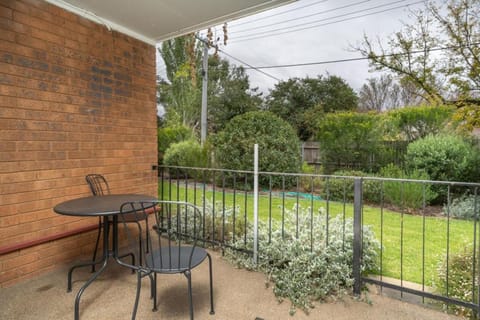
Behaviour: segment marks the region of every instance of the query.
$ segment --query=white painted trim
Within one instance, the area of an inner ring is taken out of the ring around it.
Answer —
[[[130,36],[151,45],[155,46],[156,41],[143,35],[117,24],[113,22],[98,16],[94,13],[89,11],[72,5],[62,0],[44,0],[47,2],[83,17],[92,21],[103,25],[109,30],[113,29],[117,31]]]

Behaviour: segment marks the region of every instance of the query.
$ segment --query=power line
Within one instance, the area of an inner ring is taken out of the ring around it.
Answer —
[[[252,65],[245,62],[231,55],[220,49],[217,50],[232,59],[237,61],[244,65],[248,66],[249,67],[244,69],[252,69],[269,77],[280,82],[282,80],[262,70],[260,70],[256,67],[252,66]]]
[[[247,21],[232,25],[232,27],[235,27],[246,24],[250,24],[250,23],[258,21],[267,19],[273,17],[285,14],[286,13],[287,13],[298,10],[308,7],[323,3],[329,1],[327,0],[321,0],[313,3],[298,7],[293,8],[282,12],[266,16],[257,18],[257,19]],[[367,0],[369,1],[371,0]]]
[[[307,66],[328,64],[349,62],[365,60],[369,60],[369,57],[356,57],[358,58],[353,58],[330,60],[316,62],[304,63],[289,64],[266,66],[261,66],[253,67],[257,70],[295,67]],[[451,46],[432,48],[428,51],[440,51],[452,49],[458,49],[467,47],[472,46],[476,46],[480,45],[480,41],[476,43],[471,43],[470,45],[458,46]],[[380,58],[384,58],[389,57],[423,53],[426,51],[424,50],[417,50],[406,53],[396,53],[386,54],[378,56]],[[244,69],[249,69],[248,67]]]
[[[310,14],[292,19],[282,21],[256,27],[249,28],[236,31],[235,30],[230,32],[231,34],[235,34],[252,30],[255,30],[280,24],[282,24],[302,19],[331,12],[347,8],[350,8],[354,6],[368,2],[372,1],[370,0],[364,0],[351,4],[342,6],[327,10],[321,11],[316,13]],[[233,26],[231,27],[235,27],[237,26]],[[405,1],[407,0],[402,0]]]
[[[315,28],[329,25],[338,23],[352,20],[364,17],[386,12],[406,7],[425,2],[426,1],[422,0],[408,4],[404,5],[377,11],[343,19],[321,24],[317,24],[312,26],[300,28],[294,30],[290,30],[269,34],[270,32],[279,31],[291,28],[292,27],[281,28],[274,30],[262,32],[253,35],[243,36],[233,40],[234,43],[258,39],[275,36]],[[320,21],[315,21],[317,22],[313,22],[297,25],[296,27],[309,24],[315,23]],[[330,20],[333,18],[338,18],[336,17],[332,17],[321,20],[321,21]],[[358,12],[354,12],[349,14],[359,13]],[[362,11],[367,11],[366,9]],[[406,0],[399,0],[404,1]],[[229,41],[232,42],[232,40]]]
[[[323,25],[315,25],[308,27],[303,28],[294,30],[290,30],[290,29],[314,24],[338,18],[349,16],[360,13],[388,6],[402,2],[408,1],[410,0],[398,0],[393,2],[379,5],[342,14],[317,20],[279,28],[260,32],[248,35],[244,35],[235,38],[244,38],[271,33],[279,31],[288,30],[290,32],[312,28],[319,26]],[[378,11],[369,14],[383,13],[387,11],[405,7],[410,5],[419,3],[425,1],[423,0],[417,2],[391,8],[386,9],[383,11]],[[348,20],[356,18],[357,16],[351,17],[343,20],[339,20],[339,22],[348,21]]]

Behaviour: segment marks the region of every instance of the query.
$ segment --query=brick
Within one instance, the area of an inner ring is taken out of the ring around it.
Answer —
[[[4,40],[10,42],[14,42],[15,40],[15,33],[13,31],[3,30],[0,33],[0,40]]]
[[[12,20],[13,18],[13,10],[10,8],[6,7],[1,4],[0,5],[0,17],[1,17]]]

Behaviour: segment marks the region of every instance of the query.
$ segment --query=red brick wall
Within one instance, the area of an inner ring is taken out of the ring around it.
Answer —
[[[55,214],[52,209],[58,202],[90,194],[84,179],[86,174],[95,172],[105,174],[114,193],[133,192],[155,195],[157,191],[156,171],[151,168],[157,161],[155,82],[155,47],[139,41],[40,0],[0,0],[0,252],[6,248],[60,234],[97,223],[96,218],[83,219]],[[21,280],[60,266],[92,251],[96,232],[88,232],[0,255],[0,285],[4,287]]]

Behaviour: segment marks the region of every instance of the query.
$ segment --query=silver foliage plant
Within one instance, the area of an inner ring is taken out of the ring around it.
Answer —
[[[290,313],[294,313],[296,308],[300,308],[306,312],[313,307],[313,301],[318,300],[322,301],[330,297],[338,297],[351,291],[354,282],[352,274],[353,240],[353,219],[344,219],[340,216],[327,219],[324,207],[317,212],[313,212],[310,208],[294,207],[290,210],[285,208],[285,219],[282,228],[282,221],[272,220],[271,234],[269,238],[269,224],[259,220],[258,236],[259,242],[259,255],[258,264],[254,263],[251,255],[235,249],[242,249],[253,250],[253,226],[248,225],[248,235],[246,244],[242,238],[232,243],[232,249],[226,249],[226,257],[240,267],[261,271],[267,274],[267,285],[273,282],[273,290],[278,299],[282,301],[286,298],[290,300],[292,304]],[[378,269],[377,263],[380,244],[375,238],[373,231],[367,226],[363,226],[363,256],[361,268],[363,273],[373,272]]]

